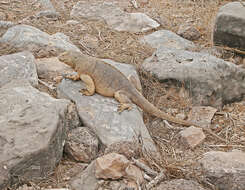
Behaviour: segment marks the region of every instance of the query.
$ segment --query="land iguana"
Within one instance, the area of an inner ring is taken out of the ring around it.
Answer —
[[[144,111],[150,114],[160,118],[174,123],[181,124],[185,126],[194,126],[203,128],[206,131],[220,140],[226,141],[208,129],[200,126],[193,122],[178,119],[165,113],[161,111],[152,104],[141,94],[139,90],[139,86],[134,80],[130,80],[116,68],[105,62],[96,58],[83,54],[79,52],[70,51],[66,51],[58,56],[59,60],[72,67],[77,73],[76,75],[71,75],[66,78],[74,80],[81,80],[86,84],[86,89],[81,89],[81,94],[88,96],[92,96],[95,92],[101,95],[108,97],[113,97],[120,103],[118,109],[119,112],[132,109],[132,103],[133,103],[140,107]]]

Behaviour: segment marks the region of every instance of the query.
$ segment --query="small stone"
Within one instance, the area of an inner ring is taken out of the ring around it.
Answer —
[[[180,113],[176,115],[176,118],[180,119],[185,120],[186,116],[184,113]]]
[[[129,160],[124,156],[116,153],[111,153],[106,155],[105,155],[96,159],[96,167],[95,174],[96,178],[109,179],[118,179],[122,177],[126,174],[125,170],[129,164]]]
[[[134,165],[130,164],[130,166],[129,164],[125,171],[126,173],[126,178],[127,178],[136,182],[140,182],[138,183],[141,184],[144,182],[143,174],[141,170],[137,167]]]
[[[181,137],[181,141],[186,145],[191,148],[194,148],[198,145],[202,143],[205,138],[206,137],[201,128],[197,128],[197,127],[192,126],[185,129],[180,132]]]
[[[183,24],[182,26],[181,24],[177,33],[179,35],[188,40],[198,40],[201,36],[201,34],[195,27],[188,24]]]
[[[65,23],[68,25],[75,25],[80,23],[76,20],[69,20]]]
[[[0,21],[6,20],[6,14],[4,12],[0,12]]]
[[[65,145],[65,149],[64,149],[67,154],[75,160],[77,161],[89,163],[91,161],[95,158],[98,152],[98,145],[99,143],[97,138],[88,128],[84,127],[79,127],[70,131],[68,134],[67,140]]]

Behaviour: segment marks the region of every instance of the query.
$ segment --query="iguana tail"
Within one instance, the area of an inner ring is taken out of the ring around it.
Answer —
[[[136,90],[133,90],[132,95],[130,98],[133,103],[140,107],[144,111],[148,113],[164,120],[166,120],[174,123],[181,124],[187,126],[191,126],[191,125],[195,126],[197,125],[191,122],[179,119],[176,118],[165,113],[161,111],[152,104],[142,95]]]

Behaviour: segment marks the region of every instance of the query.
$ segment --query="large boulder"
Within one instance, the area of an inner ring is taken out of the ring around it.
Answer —
[[[183,83],[190,93],[194,104],[199,105],[211,105],[214,107],[221,107],[225,103],[230,102],[241,99],[245,92],[245,70],[240,68],[233,64],[205,53],[200,53],[174,49],[165,47],[159,47],[153,55],[149,58],[145,60],[142,66],[145,70],[149,72],[161,81],[164,81],[169,79]]]
[[[198,160],[203,170],[203,174],[207,179],[209,181],[215,185],[217,189],[228,190],[243,190],[245,186],[245,153],[241,151],[235,150],[231,152],[229,152],[213,151],[205,153],[202,159]]]
[[[233,48],[237,48],[243,50],[245,50],[245,8],[244,4],[241,3],[243,2],[231,2],[221,7],[217,15],[214,27],[213,36],[213,40],[214,44],[223,46],[227,46]]]
[[[84,125],[90,127],[95,133],[99,138],[104,145],[108,146],[114,143],[122,141],[134,141],[139,135],[142,138],[144,147],[147,150],[152,152],[156,151],[156,148],[143,121],[141,112],[134,106],[133,110],[127,111],[123,111],[120,115],[117,111],[118,106],[118,102],[114,98],[106,97],[96,94],[92,96],[84,96],[78,91],[86,86],[80,81],[77,82],[65,79],[59,84],[57,91],[58,97],[70,99],[76,103],[79,115]],[[103,60],[108,63],[113,65],[117,68],[124,74],[128,77],[129,76],[134,76],[135,78],[139,78],[133,66],[125,64],[116,63],[110,60]]]
[[[79,49],[74,45],[70,42],[68,37],[61,33],[57,33],[52,35],[50,35],[34,27],[26,25],[17,25],[8,29],[6,33],[0,39],[0,43],[7,44],[12,47],[19,51],[22,51],[27,50],[33,52],[37,56],[53,55],[57,55],[62,52],[70,50],[73,51],[79,51]]]
[[[66,129],[70,124],[68,112],[68,108],[71,103],[70,101],[62,99],[58,100],[53,98],[47,94],[39,92],[39,91],[31,86],[27,80],[15,80],[0,88],[0,169],[0,190],[16,182],[34,180],[46,177],[52,172],[56,165],[60,160],[62,156],[65,139]]]
[[[86,19],[91,20],[93,19],[98,20],[102,20],[106,22],[108,26],[115,30],[119,31],[138,32],[145,32],[154,28],[156,28],[160,26],[161,25],[146,15],[142,13],[128,13],[121,10],[115,3],[107,2],[98,2],[92,3],[94,2],[79,1],[73,8],[70,14],[72,18],[77,20],[82,19]]]
[[[29,52],[22,52],[14,54],[0,56],[0,87],[15,79],[27,79],[33,86],[37,86],[38,84],[38,78],[36,69],[35,60],[34,56]]]

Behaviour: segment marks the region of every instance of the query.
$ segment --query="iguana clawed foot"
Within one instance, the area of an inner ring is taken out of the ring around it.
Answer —
[[[129,104],[121,103],[120,105],[119,103],[118,110],[119,114],[120,113],[125,110],[131,110],[132,108],[133,107]]]
[[[86,89],[82,89],[78,91],[81,93],[83,93],[81,94],[87,96],[91,96],[95,93],[91,92],[93,93],[90,92]]]

